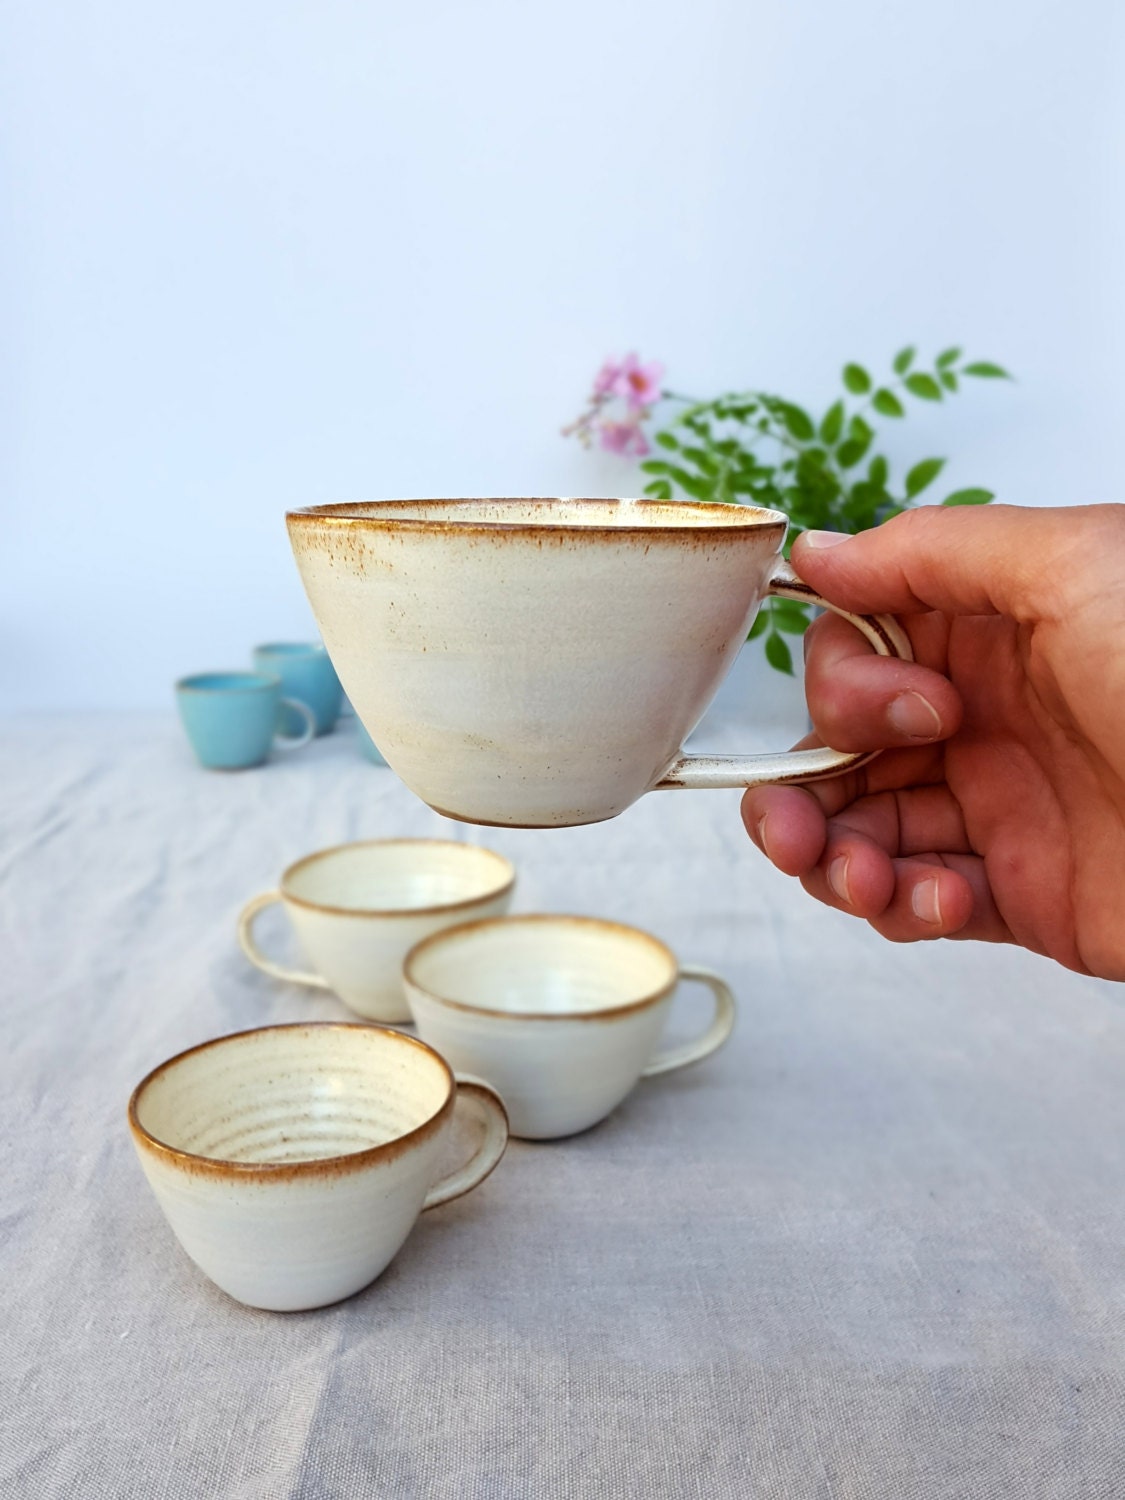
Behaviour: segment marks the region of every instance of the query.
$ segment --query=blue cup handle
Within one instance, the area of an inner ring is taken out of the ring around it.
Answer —
[[[280,750],[296,750],[309,743],[316,733],[316,722],[314,714],[303,702],[283,696],[279,702],[287,708],[296,712],[305,721],[305,730],[297,736],[288,736],[279,731],[274,736],[274,746]]]

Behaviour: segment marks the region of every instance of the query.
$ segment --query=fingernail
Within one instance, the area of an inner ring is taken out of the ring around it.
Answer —
[[[812,548],[826,548],[835,546],[851,539],[850,534],[815,530],[803,532],[804,544]]]
[[[940,736],[942,728],[941,719],[934,707],[920,694],[913,690],[898,695],[891,703],[888,712],[889,722],[895,731],[911,738],[930,740]]]
[[[767,835],[767,831],[768,814],[764,814],[758,822],[756,826],[757,843],[768,858],[770,854]]]
[[[935,925],[941,925],[941,915],[938,878],[930,877],[919,882],[914,886],[911,897],[912,908],[915,915],[924,922]]]
[[[832,890],[839,900],[846,904],[851,904],[847,878],[849,862],[847,856],[839,856],[830,863],[827,873],[828,882]]]

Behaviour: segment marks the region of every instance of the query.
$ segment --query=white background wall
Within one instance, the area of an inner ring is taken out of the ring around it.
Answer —
[[[1025,504],[1119,498],[1123,254],[1121,9],[1110,0],[848,0],[674,0],[391,4],[388,0],[199,0],[175,7],[144,0],[9,0],[0,10],[2,504],[0,575],[0,709],[167,704],[177,673],[241,662],[254,641],[312,632],[281,522],[286,506],[345,498],[466,493],[635,493],[638,482],[628,461],[589,456],[559,437],[603,355],[633,347],[667,362],[669,384],[700,394],[759,383],[820,404],[846,357],[878,364],[910,338],[932,351],[954,340],[1019,372],[1018,387],[981,383],[954,404],[914,410],[895,441],[904,456],[951,453],[950,486],[979,482]]]

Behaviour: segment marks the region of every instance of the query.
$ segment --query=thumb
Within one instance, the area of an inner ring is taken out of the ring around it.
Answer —
[[[1105,543],[1097,539],[1104,527],[1113,530],[1118,548],[1125,539],[1125,506],[1116,505],[1043,509],[997,505],[985,509],[929,506],[907,511],[872,530],[848,537],[826,532],[808,532],[795,540],[791,559],[800,576],[833,603],[856,612],[906,613],[935,610],[950,614],[1001,614],[1028,621],[1050,614],[1061,582]]]

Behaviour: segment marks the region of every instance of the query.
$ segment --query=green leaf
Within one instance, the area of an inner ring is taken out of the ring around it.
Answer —
[[[910,498],[915,497],[933,482],[944,467],[945,460],[933,458],[922,461],[910,469],[906,476],[905,483],[906,494]]]
[[[854,532],[866,529],[873,525],[876,511],[884,499],[884,493],[881,487],[861,480],[854,485],[843,506],[843,515],[847,532]]]
[[[893,362],[893,368],[896,374],[903,375],[908,371],[914,359],[916,351],[913,346],[908,346],[900,351],[896,356]]]
[[[659,445],[668,450],[675,451],[679,449],[679,442],[671,432],[660,432],[655,435],[655,442]]]
[[[951,370],[945,369],[940,370],[940,379],[943,386],[948,390],[955,393],[959,387],[958,378]]]
[[[842,431],[845,414],[845,409],[842,401],[836,401],[829,409],[821,422],[819,435],[824,442],[833,446],[838,441]]]
[[[882,388],[875,392],[872,403],[874,409],[882,415],[897,418],[904,416],[904,408],[896,395],[888,389]]]
[[[779,634],[773,632],[767,636],[765,644],[765,653],[769,664],[777,670],[793,676],[792,656],[789,647]]]
[[[865,369],[857,364],[849,363],[843,369],[843,379],[846,389],[853,394],[861,395],[867,393],[871,388],[872,383],[871,378]]]
[[[682,456],[684,460],[695,464],[702,473],[710,477],[715,477],[719,471],[719,465],[712,456],[702,449],[693,446],[682,449]]]
[[[670,475],[674,472],[673,467],[664,460],[650,459],[640,463],[639,467],[643,472],[658,475]]]
[[[941,503],[945,506],[968,505],[976,505],[989,503],[994,497],[994,493],[981,488],[967,488],[952,493]]]
[[[811,622],[805,607],[795,601],[775,599],[772,604],[772,616],[775,627],[780,630],[792,635],[803,635]]]
[[[886,486],[888,475],[888,462],[883,456],[876,456],[871,462],[868,472],[868,477],[870,482],[882,488]]]
[[[665,480],[655,480],[644,487],[643,493],[656,499],[669,500],[673,498],[672,486]]]
[[[865,457],[875,436],[874,431],[861,415],[855,414],[849,422],[849,439],[837,449],[836,460],[839,466],[845,469],[851,468]]]
[[[841,468],[848,469],[860,462],[864,456],[868,445],[860,440],[850,438],[837,450],[837,461]]]
[[[973,363],[963,367],[962,373],[981,378],[1012,379],[1011,375],[1002,367],[990,362],[983,361]]]
[[[811,441],[815,436],[815,428],[811,419],[801,408],[791,403],[784,403],[781,407],[781,415],[786,426],[791,435],[800,441]]]
[[[958,347],[952,347],[939,354],[936,360],[936,364],[939,370],[943,370],[956,363],[961,356],[962,350]]]
[[[935,401],[939,401],[943,398],[941,388],[931,375],[921,373],[915,373],[907,377],[904,383],[906,388],[918,398]]]
[[[770,622],[769,613],[765,610],[761,610],[754,621],[747,636],[747,640],[753,640],[762,634],[769,626]]]

